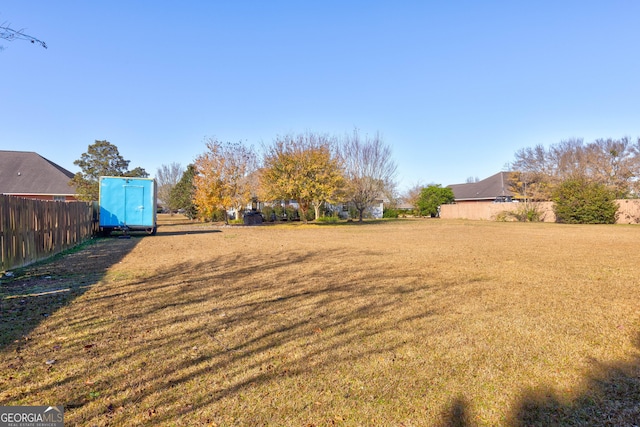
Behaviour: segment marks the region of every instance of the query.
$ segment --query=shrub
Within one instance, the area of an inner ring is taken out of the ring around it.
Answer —
[[[300,220],[300,218],[298,210],[292,206],[289,205],[285,207],[286,219],[290,221],[293,221]]]
[[[276,216],[276,219],[279,220],[283,218],[284,216],[285,211],[283,207],[281,205],[277,205],[273,207],[274,212]]]
[[[541,222],[543,219],[543,215],[537,203],[519,203],[515,210],[505,210],[496,215],[496,220],[505,222],[509,221],[526,222]]]
[[[353,219],[355,218],[359,218],[359,213],[358,211],[352,203],[349,203],[348,208],[348,214],[349,218]],[[365,211],[364,215],[366,216],[367,214]]]
[[[317,218],[316,221],[320,223],[325,223],[334,224],[339,222],[339,218],[336,216],[332,216],[334,215],[330,216],[326,216]]]
[[[213,222],[221,222],[225,220],[225,214],[224,210],[218,209],[217,209],[212,212],[210,219]]]
[[[383,218],[397,218],[399,217],[399,213],[397,209],[387,208],[386,207],[383,211]]]
[[[556,216],[557,222],[572,224],[610,224],[615,223],[618,207],[615,201],[615,193],[604,185],[599,183],[589,181],[583,178],[575,178],[567,180],[560,184],[553,194],[554,210]]]
[[[262,208],[262,213],[266,222],[272,222],[276,219],[275,216],[275,211],[272,207],[268,206],[266,206]]]
[[[312,221],[316,219],[315,216],[315,211],[313,208],[309,208],[311,209],[308,209],[305,215],[307,221]]]

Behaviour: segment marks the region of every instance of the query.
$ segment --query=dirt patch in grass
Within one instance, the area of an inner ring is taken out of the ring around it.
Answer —
[[[427,220],[412,220],[362,224],[231,227],[192,223],[180,217],[163,217],[157,236],[131,239],[101,239],[77,252],[26,271],[3,287],[0,368],[0,405],[65,405],[65,420],[71,425],[517,425],[567,423],[631,425],[640,415],[640,371],[637,245],[640,229],[632,226],[575,226]],[[52,294],[32,291],[52,282],[71,291]]]

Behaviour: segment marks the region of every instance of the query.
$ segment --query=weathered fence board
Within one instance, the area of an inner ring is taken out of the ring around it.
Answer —
[[[90,238],[95,232],[96,223],[93,205],[83,202],[63,202],[38,200],[0,195],[0,247],[1,261],[0,270],[5,270],[26,265],[51,256],[70,248]]]

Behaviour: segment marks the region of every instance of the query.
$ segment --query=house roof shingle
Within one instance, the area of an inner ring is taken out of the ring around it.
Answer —
[[[74,174],[67,170],[34,152],[14,151],[8,151],[0,150],[0,194],[26,194],[49,195],[73,195],[77,192],[74,187],[69,185],[69,181],[73,178]]]
[[[511,172],[500,172],[480,181],[472,183],[456,184],[448,186],[452,189],[456,201],[493,200],[500,196],[510,196],[515,197],[517,195],[508,189],[508,185]]]

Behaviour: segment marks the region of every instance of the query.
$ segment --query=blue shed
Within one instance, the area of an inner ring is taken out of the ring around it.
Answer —
[[[134,231],[144,231],[150,234],[155,234],[157,229],[157,192],[155,179],[148,178],[116,177],[104,176],[99,178],[99,204],[100,208],[99,221],[100,229],[103,235],[109,235],[113,230]]]

